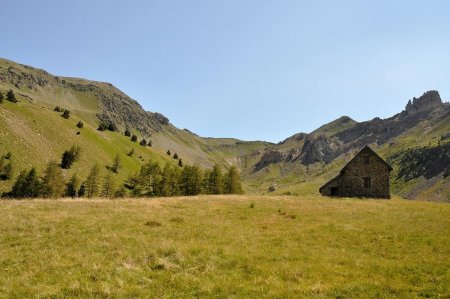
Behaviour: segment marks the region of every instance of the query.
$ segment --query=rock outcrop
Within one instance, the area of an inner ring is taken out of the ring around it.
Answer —
[[[422,112],[428,112],[442,105],[442,101],[440,97],[439,92],[434,90],[433,90],[425,92],[421,97],[417,98],[414,97],[412,101],[410,99],[408,102],[405,108],[406,113],[411,116]]]

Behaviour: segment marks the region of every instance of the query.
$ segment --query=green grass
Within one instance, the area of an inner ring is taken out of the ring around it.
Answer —
[[[129,297],[174,298],[198,297],[229,298],[312,298],[448,298],[450,294],[450,208],[449,204],[399,200],[380,200],[326,199],[318,197],[248,196],[204,196],[185,198],[110,200],[33,200],[0,202],[0,297],[38,297],[125,298]]]

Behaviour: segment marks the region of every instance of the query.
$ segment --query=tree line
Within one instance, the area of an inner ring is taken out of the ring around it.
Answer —
[[[46,198],[71,197],[101,197],[110,198],[130,196],[137,197],[151,197],[184,196],[203,194],[239,194],[243,193],[239,172],[235,166],[230,167],[227,171],[223,172],[217,163],[212,169],[203,169],[197,165],[187,165],[181,166],[168,162],[162,167],[156,162],[148,162],[141,167],[140,171],[129,176],[125,181],[119,182],[116,177],[121,167],[120,156],[116,155],[111,166],[106,167],[106,172],[97,164],[92,166],[84,180],[75,174],[66,181],[63,169],[69,169],[80,154],[80,149],[75,146],[63,153],[61,164],[51,160],[46,166],[41,176],[34,167],[27,171],[22,171],[17,178],[10,191],[2,195],[7,198],[35,198],[39,197]]]

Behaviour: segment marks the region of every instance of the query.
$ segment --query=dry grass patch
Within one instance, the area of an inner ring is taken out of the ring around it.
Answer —
[[[382,200],[326,199],[318,197],[248,196],[201,196],[185,198],[102,200],[33,200],[0,202],[0,297],[110,297],[177,298],[181,297],[290,298],[306,297],[329,298],[393,297],[404,298],[424,297],[443,298],[449,296],[450,274],[450,205],[437,203],[397,200]]]

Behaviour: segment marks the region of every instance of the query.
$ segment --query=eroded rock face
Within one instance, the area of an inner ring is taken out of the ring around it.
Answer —
[[[285,157],[285,156],[282,152],[275,150],[267,149],[264,153],[260,160],[255,166],[255,170],[257,171],[271,164],[278,163],[284,161]]]
[[[327,163],[333,159],[337,150],[337,146],[333,146],[332,140],[324,136],[319,136],[317,137],[311,137],[305,140],[304,147],[303,145],[302,152],[301,160],[305,165],[311,164],[317,162],[324,161]]]
[[[418,98],[413,98],[413,101],[410,100],[407,104],[405,108],[406,113],[411,116],[421,112],[425,112],[430,111],[442,105],[442,101],[441,99],[438,91],[432,90],[433,91],[428,91]]]
[[[163,115],[159,113],[153,113],[153,116],[156,121],[163,125],[168,125],[169,123],[169,119]]]

